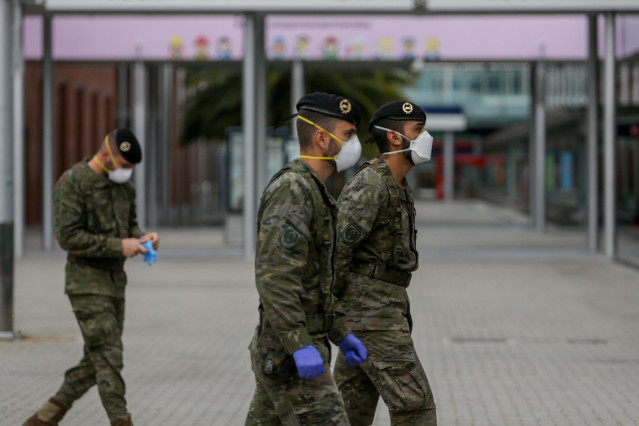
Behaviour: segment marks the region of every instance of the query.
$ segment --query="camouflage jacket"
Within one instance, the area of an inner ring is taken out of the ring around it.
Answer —
[[[139,238],[144,234],[138,226],[136,218],[135,189],[131,183],[117,184],[98,174],[90,168],[87,159],[76,164],[62,175],[56,184],[53,196],[55,233],[58,243],[68,253],[66,267],[65,294],[98,294],[124,298],[124,290],[126,283],[126,275],[123,269],[125,259],[122,254],[122,238]]]
[[[334,299],[332,293],[334,278],[333,260],[335,245],[335,233],[334,224],[336,208],[334,200],[314,170],[302,160],[298,159],[289,163],[272,178],[262,196],[257,217],[257,239],[255,261],[256,285],[259,295],[262,330],[269,329],[264,335],[275,334],[288,354],[313,343],[318,334],[328,335],[329,339],[338,344],[348,333],[347,329],[341,328],[332,316]]]
[[[405,179],[402,188],[395,182],[391,170],[380,156],[364,164],[345,187],[338,201],[337,229],[338,237],[335,266],[339,273],[334,292],[340,298],[340,305],[348,319],[347,324],[353,330],[409,329],[409,303],[405,288],[408,284],[403,286],[395,285],[389,280],[384,280],[351,271],[362,265],[366,267],[379,265],[379,269],[406,276],[418,267],[418,255],[416,247],[415,210],[411,191]]]

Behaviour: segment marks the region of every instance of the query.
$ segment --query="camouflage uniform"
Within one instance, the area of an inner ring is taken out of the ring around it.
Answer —
[[[335,241],[334,219],[335,215],[335,202],[313,169],[300,159],[291,162],[275,175],[264,192],[259,206],[256,255],[256,284],[260,300],[260,321],[249,347],[253,371],[256,379],[256,387],[245,425],[314,425],[327,424],[348,425],[344,406],[330,371],[330,352],[329,339],[337,344],[350,332],[343,327],[338,326],[331,313],[333,309],[332,287],[334,282],[333,256]],[[317,348],[324,360],[326,373],[314,379],[302,379],[298,374],[292,353],[311,344]]]
[[[415,350],[411,336],[412,324],[407,293],[412,271],[418,268],[418,254],[416,248],[415,212],[411,191],[405,179],[402,188],[397,185],[390,169],[380,156],[363,165],[344,189],[339,199],[337,226],[338,239],[335,265],[339,273],[335,293],[340,300],[340,308],[344,313],[346,322],[368,350],[369,355],[366,362],[358,366],[349,366],[340,353],[335,366],[335,379],[344,399],[350,422],[354,425],[371,425],[378,400],[380,394],[390,410],[392,425],[436,425],[436,412],[430,386]]]
[[[120,373],[123,367],[121,335],[123,331],[125,286],[127,279],[123,267],[125,259],[122,253],[122,238],[140,238],[144,234],[137,225],[134,187],[131,183],[117,184],[93,171],[84,160],[65,172],[56,184],[54,195],[54,217],[56,237],[60,245],[68,254],[65,272],[65,292],[69,298],[84,340],[84,355],[79,364],[66,372],[64,382],[54,398],[70,406],[96,383],[104,407],[111,420],[128,415],[125,397],[125,384]]]

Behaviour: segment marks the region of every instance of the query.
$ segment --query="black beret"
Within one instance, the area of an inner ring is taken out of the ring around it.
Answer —
[[[369,123],[369,132],[372,132],[373,126],[381,120],[386,119],[401,121],[413,120],[426,122],[426,114],[417,104],[407,101],[393,101],[385,104],[376,110],[372,118]]]
[[[297,111],[303,110],[307,110],[338,118],[354,124],[355,126],[359,125],[361,116],[359,108],[354,102],[347,98],[331,94],[319,92],[315,92],[304,96],[299,100],[296,106]]]
[[[136,137],[131,130],[124,128],[115,130],[115,144],[122,157],[130,163],[135,164],[142,162],[142,152],[141,147]]]

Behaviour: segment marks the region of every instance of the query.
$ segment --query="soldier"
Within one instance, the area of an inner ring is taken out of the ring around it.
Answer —
[[[411,273],[418,268],[418,255],[416,247],[415,212],[411,191],[404,176],[415,165],[430,159],[432,138],[425,130],[426,115],[420,107],[410,102],[396,101],[384,105],[376,111],[368,127],[381,155],[365,163],[347,184],[338,201],[336,269],[339,273],[335,291],[345,315],[343,319],[367,348],[369,355],[366,362],[358,366],[350,366],[340,354],[335,365],[334,376],[344,400],[351,425],[372,425],[380,394],[389,409],[392,425],[436,425],[436,410],[428,380],[417,356],[411,336],[412,326],[406,289],[410,283]]]
[[[330,370],[330,351],[329,340],[339,345],[347,363],[355,365],[366,360],[366,348],[338,321],[333,321],[333,302],[332,289],[334,281],[333,255],[335,247],[335,202],[323,184],[332,173],[353,166],[359,158],[362,149],[356,134],[356,128],[360,118],[357,106],[346,98],[324,93],[315,93],[302,97],[297,104],[298,117],[297,124],[301,157],[288,163],[271,179],[261,198],[258,214],[255,264],[257,289],[259,294],[259,323],[249,347],[256,386],[245,425],[348,425],[342,400]]]
[[[84,340],[84,355],[79,364],[66,372],[64,382],[56,394],[37,412],[25,422],[23,426],[57,425],[71,405],[93,386],[97,384],[101,400],[113,426],[133,425],[126,406],[124,381],[120,373],[123,367],[121,334],[123,330],[126,276],[123,267],[125,259],[148,251],[140,244],[150,241],[156,249],[160,241],[157,233],[144,234],[139,228],[136,218],[135,189],[129,181],[134,166],[142,160],[141,148],[134,134],[126,129],[118,129],[106,136],[103,145],[93,158],[84,160],[65,172],[57,182],[54,193],[54,214],[56,238],[60,245],[68,254],[65,272],[65,292],[68,296]]]

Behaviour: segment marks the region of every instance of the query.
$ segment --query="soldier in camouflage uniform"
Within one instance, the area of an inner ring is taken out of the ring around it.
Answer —
[[[160,240],[156,232],[144,234],[139,227],[136,218],[135,188],[129,181],[133,166],[142,160],[141,148],[134,134],[126,129],[119,129],[108,134],[101,148],[93,158],[84,160],[65,172],[57,182],[54,193],[54,217],[56,237],[60,245],[68,254],[65,272],[65,292],[68,296],[84,340],[84,355],[79,364],[66,372],[64,382],[56,394],[43,407],[23,424],[27,426],[57,425],[71,405],[95,384],[112,425],[125,426],[133,424],[125,400],[125,384],[121,374],[123,366],[121,335],[123,330],[126,276],[123,268],[125,259],[147,251],[141,244],[150,240],[156,249]]]
[[[361,152],[361,147],[355,133],[359,118],[358,108],[346,98],[323,93],[316,93],[302,97],[297,105],[298,114],[297,127],[302,156],[285,166],[271,180],[261,198],[257,220],[257,240],[255,261],[256,285],[259,295],[259,323],[249,347],[256,386],[245,425],[349,425],[343,403],[330,370],[330,351],[329,340],[339,345],[348,363],[355,365],[366,359],[366,350],[342,323],[334,320],[332,288],[334,281],[333,257],[335,245],[335,202],[323,183],[333,172],[355,164]]]
[[[411,336],[412,325],[406,289],[410,283],[411,273],[418,268],[418,255],[416,247],[415,212],[412,195],[404,175],[416,164],[429,159],[433,140],[424,129],[426,116],[419,106],[406,101],[394,101],[379,108],[368,126],[382,155],[365,163],[345,187],[338,201],[336,269],[339,273],[335,293],[339,299],[347,324],[368,349],[368,361],[358,366],[350,366],[340,354],[335,365],[334,376],[344,400],[351,425],[372,425],[380,394],[389,409],[392,425],[436,425],[436,410],[429,383],[415,350]]]

